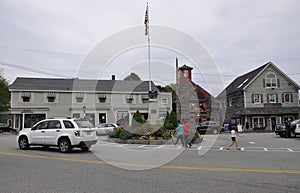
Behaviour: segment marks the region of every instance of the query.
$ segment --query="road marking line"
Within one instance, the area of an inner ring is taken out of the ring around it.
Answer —
[[[200,146],[196,149],[200,150],[202,147],[203,146]]]
[[[294,152],[292,149],[288,148],[287,149],[288,151],[293,152]]]
[[[268,151],[268,149],[266,148],[262,148],[265,150],[263,151]]]
[[[221,151],[225,148],[222,147],[220,147],[219,150]]]
[[[161,145],[156,148],[158,149],[165,147],[163,146],[165,145]]]
[[[142,148],[146,146],[147,145],[142,145],[140,146],[136,147],[138,148]]]
[[[241,149],[241,151],[244,151],[245,150],[242,146]]]
[[[279,170],[273,169],[275,170],[267,169],[261,169],[233,168],[229,168],[207,167],[187,166],[165,165],[165,166],[149,164],[124,163],[114,162],[105,162],[97,160],[88,160],[69,158],[56,157],[48,156],[43,156],[26,154],[9,152],[0,152],[0,155],[5,155],[21,157],[25,157],[39,159],[43,159],[61,161],[68,161],[78,163],[88,163],[106,165],[112,164],[114,165],[138,167],[138,166],[149,167],[155,167],[163,169],[171,169],[184,170],[205,171],[215,171],[234,172],[255,173],[271,173],[290,174],[299,174],[300,176],[300,170]]]
[[[250,144],[255,144],[257,143],[250,141],[252,142],[247,142]]]

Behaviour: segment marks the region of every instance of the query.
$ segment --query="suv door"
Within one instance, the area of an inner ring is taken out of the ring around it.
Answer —
[[[47,130],[48,126],[48,121],[43,121],[39,123],[32,128],[30,134],[30,143],[33,144],[44,144],[45,132]]]
[[[49,123],[48,128],[49,129],[45,130],[45,144],[52,145],[57,145],[57,138],[59,137],[62,127],[60,120],[50,120]]]

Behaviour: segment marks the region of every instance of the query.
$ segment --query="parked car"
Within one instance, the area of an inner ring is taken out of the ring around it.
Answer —
[[[300,135],[300,119],[296,120],[293,122],[293,125],[295,125],[295,135]]]
[[[4,123],[0,123],[0,133],[3,132],[10,132],[11,130],[11,129],[8,125]]]
[[[96,134],[99,135],[105,135],[112,136],[117,129],[121,127],[116,124],[112,123],[104,123],[99,125],[96,128]]]
[[[58,146],[59,150],[64,153],[66,152],[70,152],[72,148],[77,147],[81,148],[83,151],[87,151],[92,145],[97,143],[97,139],[96,132],[92,124],[86,120],[82,119],[56,118],[54,119],[46,119],[39,122],[35,124],[32,128],[21,130],[18,135],[17,140],[19,147],[21,150],[27,149],[31,146],[35,145],[44,146],[46,149],[50,146]]]
[[[213,121],[203,121],[205,122],[201,122],[197,124],[196,129],[200,134],[209,134],[207,133],[217,134],[221,131],[221,127],[217,122]]]
[[[286,126],[285,122],[284,124],[277,124],[275,127],[275,134],[280,136],[283,137],[296,137],[296,135],[300,135],[300,119],[299,119],[292,121],[290,124],[290,129],[288,130],[287,131]]]

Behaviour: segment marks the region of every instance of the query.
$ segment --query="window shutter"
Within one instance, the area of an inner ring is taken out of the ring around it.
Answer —
[[[254,94],[251,95],[252,103],[254,103]]]
[[[291,99],[290,99],[292,103],[293,101],[293,94],[290,95]]]
[[[270,95],[268,92],[267,97],[267,103],[269,103],[269,99]]]
[[[265,79],[263,79],[263,88],[265,88]]]
[[[278,103],[278,94],[276,94],[276,103]]]
[[[262,104],[263,102],[263,94],[260,94],[261,102]]]
[[[284,100],[284,92],[282,95],[282,103],[286,102]]]
[[[280,79],[277,79],[277,86],[279,89],[280,85]]]

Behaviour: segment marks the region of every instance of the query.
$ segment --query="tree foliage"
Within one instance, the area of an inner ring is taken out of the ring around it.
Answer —
[[[140,81],[141,80],[139,76],[137,74],[133,73],[131,73],[131,74],[127,76],[124,80],[131,81]]]
[[[171,113],[167,112],[166,118],[164,122],[163,128],[166,130],[171,130],[177,127],[178,124],[176,115],[174,111],[169,112]]]
[[[167,86],[163,87],[159,85],[155,86],[159,89],[160,92],[170,92],[175,91],[175,85],[173,84],[169,84],[171,85],[165,85]]]
[[[9,87],[8,82],[2,74],[2,71],[0,71],[0,112],[8,111],[8,110],[10,106],[10,98]]]

